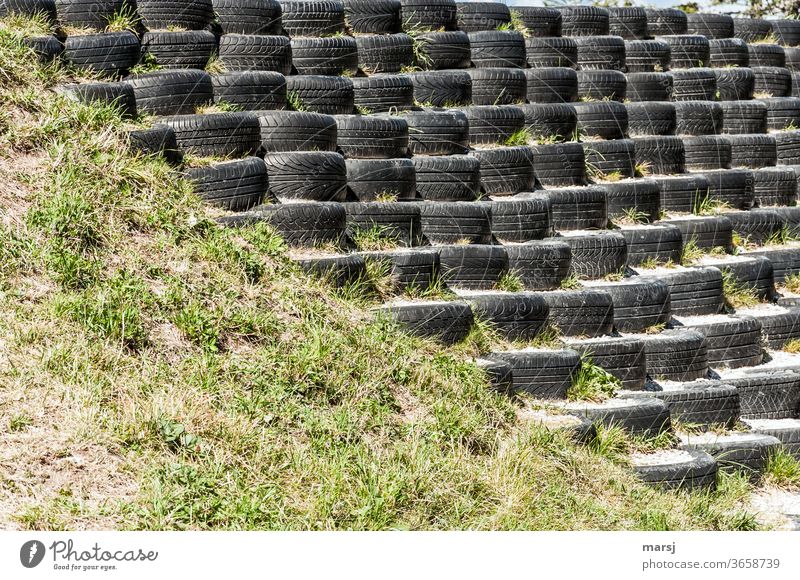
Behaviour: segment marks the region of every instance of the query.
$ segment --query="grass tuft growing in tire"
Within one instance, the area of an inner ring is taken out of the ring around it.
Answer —
[[[731,308],[746,308],[756,306],[760,301],[754,289],[746,287],[736,280],[733,274],[729,271],[723,270],[722,274],[723,280],[723,291],[727,305]]]
[[[581,366],[574,379],[571,387],[567,392],[567,400],[576,401],[602,402],[614,397],[621,384],[620,380],[592,362],[591,356],[583,356]]]
[[[764,473],[764,483],[768,486],[794,490],[800,489],[800,462],[784,448],[780,448],[770,455]]]

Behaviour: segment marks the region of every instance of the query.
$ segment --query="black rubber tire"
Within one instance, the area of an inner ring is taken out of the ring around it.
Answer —
[[[739,396],[736,388],[719,381],[700,380],[682,384],[678,388],[673,388],[652,392],[627,394],[624,396],[643,397],[655,397],[665,402],[670,410],[672,420],[679,420],[685,424],[706,428],[714,426],[729,429],[734,427],[739,418],[740,409]]]
[[[798,177],[794,168],[779,166],[753,170],[755,204],[761,207],[783,206],[788,207],[797,203],[797,189]],[[783,226],[783,219],[776,213],[779,224],[778,230]]]
[[[563,103],[554,103],[550,104],[534,104],[524,105],[520,107],[525,115],[525,122],[526,128],[534,139],[551,139],[557,141],[571,140],[577,131],[577,115],[575,107],[571,104]]]
[[[506,395],[513,393],[513,376],[511,365],[504,361],[483,359],[476,359],[475,364],[485,372],[491,389]]]
[[[619,36],[627,40],[636,40],[648,38],[647,19],[646,11],[640,7],[608,7],[609,17],[609,34]]]
[[[733,18],[734,28],[734,36],[747,42],[762,41],[772,34],[772,27],[769,20],[750,18]]]
[[[635,102],[626,104],[628,115],[628,132],[630,136],[673,135],[677,125],[676,109],[673,103],[665,102]]]
[[[424,239],[432,245],[473,244],[492,244],[491,220],[490,210],[483,204],[451,202],[423,203],[417,204],[420,211],[422,232]]]
[[[753,73],[750,69],[725,68],[723,69],[713,69],[717,80],[717,87],[720,101],[727,102],[747,101],[752,98],[755,84],[755,77]]]
[[[627,85],[626,96],[629,101],[634,102],[639,102],[654,101],[663,102],[671,100],[673,88],[673,78],[669,73],[651,72],[639,72],[626,74]]]
[[[557,9],[553,8],[533,6],[515,6],[512,10],[512,14],[517,15],[523,23],[531,37],[560,37],[562,34],[562,15]]]
[[[716,268],[694,268],[659,277],[670,286],[671,307],[673,315],[698,316],[710,314],[718,314],[723,311],[724,306],[723,283],[722,273]]]
[[[327,281],[338,289],[365,279],[367,275],[367,268],[363,258],[356,255],[307,258],[293,260],[307,275]]]
[[[708,361],[706,339],[699,331],[681,329],[673,331],[666,331],[656,335],[643,337],[645,356],[648,374],[651,378],[685,382],[705,378],[708,372]]]
[[[768,249],[770,250],[759,249],[748,252],[747,255],[759,255],[767,257],[773,266],[773,272],[775,283],[783,283],[787,277],[800,272],[800,250],[794,248],[782,249]]]
[[[758,44],[748,44],[749,67],[785,67],[786,61],[784,49],[777,44],[760,43]]]
[[[503,145],[514,135],[523,129],[525,122],[525,116],[520,108],[513,106],[500,106],[486,105],[484,106],[473,106],[462,109],[468,120],[470,142],[471,146],[488,145]]]
[[[466,32],[458,31],[451,31],[447,32],[430,32],[419,35],[415,39],[416,46],[412,48],[417,52],[417,65],[429,70],[439,70],[469,68],[471,63],[471,56],[470,39]]]
[[[626,47],[625,42],[620,36],[582,36],[576,38],[578,54],[577,64],[581,70],[603,70],[626,71]]]
[[[350,115],[340,115],[335,117],[337,124],[337,142],[339,151],[347,158],[378,159],[402,158],[408,155],[408,125],[402,117],[392,116]]]
[[[687,34],[688,30],[688,19],[686,13],[680,10],[672,8],[666,8],[662,9],[646,9],[649,34],[653,36],[664,35],[674,35]]]
[[[260,111],[255,113],[259,119],[260,125],[261,151],[265,153],[271,153],[301,151],[336,151],[337,143],[337,127],[335,118],[331,116],[315,113],[288,111]]]
[[[473,315],[469,305],[463,302],[432,302],[415,304],[385,307],[378,309],[380,313],[397,322],[408,333],[419,337],[435,339],[445,345],[451,345],[460,342],[469,334],[474,322]]]
[[[676,113],[676,134],[697,136],[704,135],[715,135],[721,133],[723,124],[723,110],[719,103],[711,101],[681,101],[674,104]]]
[[[660,190],[656,181],[648,179],[628,179],[620,181],[606,183],[602,185],[607,193],[608,218],[612,221],[616,218],[623,218],[631,211],[636,212],[644,221],[651,223],[659,219],[660,209]]]
[[[442,202],[446,201],[461,202],[474,201],[480,196],[480,161],[473,157],[464,155],[436,156],[425,156],[415,155],[412,159],[416,175],[416,189],[418,196],[424,200]]]
[[[126,8],[127,0],[56,0],[55,4],[59,25],[79,28],[86,28],[101,31],[105,30],[110,18],[116,13]]]
[[[683,138],[685,157],[686,170],[706,170],[731,169],[731,147],[725,136],[715,135],[704,135]]]
[[[472,94],[472,81],[469,73],[461,70],[450,70],[448,71],[430,71],[413,73],[409,75],[414,86],[414,97],[417,102],[427,106],[441,107],[466,106],[471,104]]]
[[[579,37],[605,35],[609,34],[609,13],[605,8],[593,6],[566,6],[564,7],[559,7],[562,17],[562,35],[570,37]]]
[[[709,39],[710,56],[709,59],[709,66],[717,68],[728,67],[745,67],[749,66],[749,53],[747,43],[743,40],[736,38],[727,38],[725,39]]]
[[[726,138],[731,147],[731,163],[732,167],[758,168],[763,167],[773,166],[777,164],[777,148],[775,139],[772,135],[756,134],[728,134]]]
[[[499,2],[457,2],[457,23],[458,29],[467,32],[490,30],[495,30],[499,27],[510,23],[511,19],[511,14],[508,6]]]
[[[63,85],[58,88],[58,92],[72,99],[85,104],[96,103],[112,106],[119,111],[122,116],[132,118],[136,117],[137,111],[134,92],[128,84],[120,82],[91,82]]]
[[[411,109],[414,105],[414,93],[413,84],[407,76],[401,75],[377,75],[369,77],[356,77],[352,79],[354,90],[354,104],[357,109],[365,111],[371,114],[376,113],[399,112]]]
[[[193,183],[195,192],[208,204],[232,211],[245,211],[260,204],[268,190],[268,180],[267,169],[263,161],[255,156],[240,160],[216,164],[207,167],[188,169],[185,173],[186,177]]]
[[[780,231],[784,224],[783,218],[776,212],[772,210],[759,208],[750,211],[726,212],[725,216],[732,224],[733,231],[747,239],[750,244],[762,245]],[[770,266],[770,278],[773,276]]]
[[[636,475],[644,484],[667,490],[684,490],[688,491],[703,490],[715,491],[718,468],[716,460],[704,451],[696,450],[687,450],[692,456],[690,461],[669,462],[652,465],[640,466],[634,465],[633,470]]]
[[[541,399],[564,399],[580,366],[580,358],[577,352],[570,350],[541,351],[535,352],[523,351],[498,352],[490,354],[485,358],[506,362],[512,366],[513,391],[519,393],[525,393]]]
[[[401,28],[400,12],[401,4],[399,0],[343,0],[346,22],[350,31],[356,34],[390,34],[399,32]]]
[[[172,71],[159,71],[128,77],[124,81],[133,87],[139,112],[155,115],[170,115],[193,114],[198,107],[209,104],[213,100],[214,90],[212,79],[206,72],[198,70],[176,70]]]
[[[578,75],[574,69],[562,67],[545,67],[541,68],[529,69],[524,72],[527,82],[527,100],[532,103],[563,103],[574,102],[578,100]]]
[[[68,36],[64,43],[63,56],[67,63],[77,68],[97,73],[103,76],[123,76],[134,66],[139,62],[141,48],[139,40],[132,32],[126,32],[94,34],[77,36]]]
[[[525,68],[526,60],[526,48],[524,35],[516,31],[506,30],[490,30],[486,31],[470,32],[468,36],[471,50],[471,58],[473,66],[477,68],[496,68],[500,67],[511,68]]]
[[[439,252],[442,277],[450,287],[468,290],[489,290],[494,289],[496,285],[509,268],[509,260],[505,250],[502,246],[485,245],[451,245],[439,247]]]
[[[592,177],[601,181],[608,175],[612,175],[616,178],[633,178],[635,170],[635,147],[633,139],[618,139],[607,141],[590,141],[583,143],[586,165],[591,168]]]
[[[775,134],[778,164],[786,166],[793,165],[800,165],[800,131],[794,131],[786,130]]]
[[[671,318],[671,310],[669,286],[664,281],[640,277],[624,279],[621,283],[612,283],[596,286],[596,289],[605,291],[611,296],[614,309],[614,325],[619,332],[630,333],[643,332],[657,325],[666,325]]]
[[[604,229],[607,225],[607,194],[603,188],[594,186],[589,187],[552,189],[544,192],[549,200],[551,207],[552,224],[555,230],[579,230]],[[537,197],[540,194],[532,194]]]
[[[409,146],[413,155],[457,155],[467,153],[469,149],[469,125],[466,115],[459,111],[440,111],[424,110],[409,112],[403,115],[408,125],[409,131]]]
[[[291,38],[292,58],[292,64],[295,71],[302,75],[349,76],[353,75],[359,70],[359,54],[356,40],[349,36],[319,38],[315,37],[295,37]],[[400,68],[377,71],[375,72],[397,72]]]
[[[730,277],[737,287],[743,288],[752,292],[756,299],[763,301],[770,301],[774,300],[776,293],[774,282],[774,270],[768,259],[762,256],[754,256],[744,260],[732,262],[706,262],[710,266],[716,267],[722,271],[724,276]]]
[[[705,336],[708,361],[712,366],[717,367],[739,368],[745,366],[754,366],[763,363],[763,350],[761,344],[761,324],[754,318],[742,316],[731,316],[725,321],[696,323],[690,319],[684,319],[685,328],[696,331]]]
[[[23,44],[32,50],[36,55],[40,63],[45,64],[51,63],[61,56],[64,50],[64,45],[59,39],[52,35],[46,35],[42,36],[33,36],[22,39]]]
[[[477,105],[509,105],[526,103],[526,90],[528,83],[526,76],[527,71],[511,68],[477,68],[468,70],[472,83],[472,104]]]
[[[782,443],[783,449],[792,455],[796,460],[800,460],[800,427],[795,419],[785,423],[778,421],[771,423],[759,423],[750,425],[752,431],[761,434],[774,437]]]
[[[621,139],[627,135],[628,125],[627,110],[623,104],[611,101],[576,103],[575,107],[577,115],[579,132],[585,136],[607,139]]]
[[[0,16],[3,17],[11,15],[34,16],[40,13],[48,22],[55,23],[57,20],[57,14],[55,0],[3,0],[0,4]]]
[[[426,291],[439,280],[440,269],[438,252],[434,249],[415,248],[410,250],[406,249],[377,252],[367,252],[359,253],[367,263],[373,263],[377,265],[378,269],[386,274],[393,290],[397,292],[402,292],[409,289],[415,289],[419,291]]]
[[[793,72],[791,73],[792,85],[792,91],[790,96],[795,97],[800,97],[800,73]]]
[[[673,218],[658,223],[672,225],[679,228],[683,236],[684,247],[692,238],[699,249],[707,249],[720,248],[726,252],[732,252],[732,225],[728,219],[723,216],[708,216],[704,217]]]
[[[787,370],[758,370],[754,369],[753,372],[732,378],[728,376],[724,379],[726,383],[736,387],[740,394],[741,414],[742,419],[778,419],[795,418],[800,400],[800,374]]]
[[[625,227],[620,231],[626,240],[628,255],[628,266],[635,267],[646,261],[654,260],[658,263],[679,263],[682,249],[682,235],[680,230],[674,226],[664,225],[657,226],[641,226]]]
[[[417,204],[400,202],[353,202],[344,204],[347,215],[347,234],[352,238],[355,233],[362,230],[379,229],[380,237],[392,241],[402,247],[415,247],[421,245],[422,239],[420,212]]]
[[[673,70],[670,74],[673,80],[672,89],[672,101],[712,101],[716,99],[716,76],[713,69],[695,68],[684,70]]]
[[[594,423],[603,425],[607,427],[618,427],[634,435],[649,437],[655,437],[661,433],[671,431],[670,413],[665,403],[658,399],[617,399],[608,400],[601,404],[581,403],[571,403],[568,407],[574,413],[579,413],[588,418]]]
[[[259,120],[255,115],[244,112],[238,113],[218,113],[199,115],[183,115],[162,118],[160,122],[171,126],[175,133],[179,145],[184,151],[193,153],[199,156],[242,157],[255,154],[259,148],[261,139]]]
[[[601,368],[613,376],[620,380],[622,388],[634,391],[644,389],[646,378],[646,368],[643,344],[640,340],[633,338],[602,338],[604,339],[572,340],[567,342],[567,346],[581,354],[584,359]]]
[[[553,67],[560,67],[577,68],[577,61],[578,53],[577,44],[575,40],[571,38],[551,37],[531,37],[525,40],[526,54],[527,63],[530,68]]]
[[[616,70],[582,70],[577,73],[578,83],[578,95],[581,100],[613,100],[621,102],[625,101],[627,86],[627,81],[624,74]]]
[[[732,439],[719,439],[707,442],[699,441],[692,441],[691,436],[687,438],[688,442],[683,444],[683,448],[703,450],[716,459],[719,471],[734,472],[743,472],[753,482],[757,481],[766,469],[770,456],[780,448],[780,441],[772,437],[758,434],[748,433],[739,435]]]
[[[367,74],[372,75],[382,73],[397,73],[407,66],[411,66],[414,62],[414,45],[412,39],[407,34],[394,34],[390,35],[358,35],[354,41],[357,46],[357,54],[354,53],[359,69]]]
[[[512,195],[531,190],[535,184],[535,180],[532,149],[526,146],[515,146],[473,151],[469,153],[480,161],[481,187],[482,192],[487,195]]]
[[[287,92],[290,97],[294,94],[306,111],[332,115],[339,114],[351,114],[354,109],[354,90],[352,81],[345,77],[306,75],[287,77]]]
[[[723,115],[724,119],[723,128],[723,133],[730,134],[747,134],[766,133],[767,127],[767,107],[762,101],[724,101],[720,103],[723,109]]]
[[[572,257],[570,269],[570,274],[582,279],[600,279],[606,276],[622,272],[627,262],[627,245],[624,236],[616,232],[596,232],[591,233],[570,235],[552,239],[566,242],[571,247]]]
[[[709,39],[724,39],[731,38],[734,34],[734,26],[733,19],[729,16],[725,14],[701,13],[687,13],[687,34],[701,35]]]
[[[550,307],[549,320],[564,336],[585,337],[597,337],[611,333],[613,329],[613,303],[609,294],[601,290],[586,289],[580,290],[546,292],[542,294]]]
[[[665,35],[656,37],[661,41],[666,43],[670,46],[671,62],[671,67],[677,69],[688,69],[707,66],[710,58],[710,48],[708,39],[704,36],[698,35],[687,34],[683,35]]]
[[[542,297],[533,293],[515,293],[511,294],[491,293],[470,295],[467,299],[471,305],[475,318],[487,322],[506,340],[532,340],[546,328],[549,308]]]
[[[348,191],[349,195],[362,202],[375,201],[389,196],[399,201],[416,199],[416,172],[414,164],[411,159],[346,159]]]
[[[516,243],[521,243],[542,239],[551,235],[552,231],[550,220],[550,204],[544,196],[527,200],[503,199],[496,201],[484,202],[489,206],[492,220],[492,231],[496,240],[503,244]]]
[[[505,246],[509,264],[509,270],[517,276],[526,290],[553,290],[559,288],[562,282],[568,275],[571,258],[571,251],[568,244],[561,241],[535,241],[530,243],[516,244],[509,244]]]
[[[767,106],[767,126],[769,130],[782,131],[788,127],[790,128],[797,127],[800,122],[800,99],[793,97],[777,97],[760,100]]]
[[[800,23],[794,19],[775,19],[770,21],[772,35],[774,35],[780,45],[786,47],[795,47],[800,46]]]
[[[670,48],[668,44],[659,40],[630,40],[625,42],[625,62],[628,73],[649,72],[662,72],[669,69],[671,56]]]
[[[638,137],[633,139],[635,147],[636,164],[646,166],[651,173],[660,175],[679,174],[685,172],[685,153],[682,139],[676,136],[652,136],[650,137]]]
[[[213,99],[216,104],[223,103],[232,105],[241,110],[278,110],[285,109],[287,105],[286,81],[284,76],[279,73],[268,71],[241,71],[212,76],[213,92]]]
[[[400,16],[402,25],[405,30],[418,29],[439,30],[437,29],[454,30],[457,25],[457,8],[455,0],[401,0]]]
[[[798,235],[800,232],[800,207],[778,207],[773,209],[773,211],[777,212],[784,220],[790,235]]]
[[[184,0],[136,0],[137,13],[141,18],[142,24],[149,30],[166,30],[170,28],[189,30],[201,30],[214,20],[214,8],[211,0],[193,0],[189,3]]]
[[[280,34],[282,30],[281,16],[282,12],[280,3],[276,0],[213,0],[213,6],[217,21],[223,34],[276,35]]]
[[[334,0],[280,0],[282,11],[281,19],[284,33],[289,37],[310,36],[330,36],[345,32],[345,12],[343,2]]]
[[[347,183],[345,159],[337,153],[321,151],[296,151],[292,152],[267,154],[264,158],[269,176],[269,192],[272,197],[282,202],[303,201],[341,201],[345,199]]]
[[[204,30],[168,31],[147,32],[142,37],[141,50],[142,58],[150,58],[160,67],[168,69],[205,69],[209,61],[218,49],[218,40],[211,32]]]
[[[281,204],[260,206],[252,211],[218,218],[218,222],[227,227],[238,227],[260,222],[264,222],[272,226],[290,247],[312,248],[322,246],[340,246],[345,236],[346,215],[343,204],[315,202],[311,203]]]
[[[146,155],[162,155],[170,165],[179,165],[183,160],[183,155],[178,146],[174,131],[169,126],[157,124],[148,129],[129,131],[127,135],[131,150],[138,153]]]
[[[699,200],[704,200],[708,196],[709,182],[701,173],[682,176],[658,177],[653,178],[658,183],[661,194],[661,206],[666,212],[691,213]]]
[[[224,34],[219,39],[219,58],[221,63],[227,71],[261,70],[278,72],[285,75],[290,74],[292,63],[292,48],[289,39],[281,36],[234,34]]]
[[[537,184],[547,187],[581,186],[586,184],[586,162],[583,145],[579,143],[556,143],[533,146],[533,166]]]
[[[750,67],[754,75],[754,94],[764,94],[773,97],[784,97],[791,96],[792,90],[792,75],[787,69],[780,67]]]
[[[781,350],[787,343],[800,338],[800,308],[787,308],[781,312],[752,313],[752,316],[758,319],[761,324],[762,330],[762,334],[769,348],[775,350]]]

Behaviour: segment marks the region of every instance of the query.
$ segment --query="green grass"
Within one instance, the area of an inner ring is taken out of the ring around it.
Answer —
[[[359,251],[379,251],[395,249],[399,247],[400,243],[398,238],[387,226],[375,225],[371,227],[356,228],[350,236],[353,242]]]
[[[75,529],[169,530],[604,529],[750,529],[753,519],[738,507],[742,490],[728,486],[710,496],[684,496],[645,488],[625,468],[558,434],[518,421],[516,402],[490,389],[484,372],[467,358],[495,341],[490,327],[478,325],[466,343],[450,348],[403,334],[394,322],[366,311],[359,301],[299,272],[278,235],[263,223],[234,230],[220,229],[179,171],[156,157],[132,155],[125,145],[125,121],[114,107],[76,104],[49,89],[78,77],[63,67],[42,67],[6,25],[0,27],[0,175],[0,220],[4,243],[0,245],[0,382],[0,404],[7,419],[4,443],[20,466],[14,488],[5,489],[2,526],[38,530]],[[54,468],[64,476],[51,486]]]
[[[573,381],[572,385],[567,393],[567,398],[572,401],[582,401],[601,402],[613,397],[621,386],[620,380],[592,362],[591,356],[584,356],[581,362],[581,366]]]
[[[800,273],[796,273],[785,277],[784,281],[782,285],[789,291],[793,293],[800,293]]]
[[[722,273],[723,277],[723,292],[728,306],[732,308],[744,308],[756,306],[760,301],[754,289],[745,286],[736,280],[732,272],[723,269]]]
[[[563,280],[560,285],[560,289],[565,290],[570,290],[583,288],[579,279],[575,274],[571,274]]]
[[[527,128],[523,128],[515,132],[507,138],[504,144],[507,146],[522,146],[527,145],[531,142],[532,138],[531,131]]]
[[[771,454],[764,472],[765,484],[782,488],[796,489],[800,488],[800,463],[789,452],[782,448]]]
[[[496,289],[498,290],[510,292],[522,292],[525,288],[524,284],[517,274],[513,272],[506,272],[496,284]]]

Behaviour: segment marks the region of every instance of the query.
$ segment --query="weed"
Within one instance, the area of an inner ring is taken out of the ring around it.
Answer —
[[[224,64],[217,54],[213,54],[209,59],[205,67],[206,72],[213,75],[218,74],[223,74],[228,72]]]
[[[33,424],[33,420],[29,416],[22,414],[16,415],[9,418],[8,427],[9,432],[20,432],[24,431]]]
[[[504,144],[507,146],[523,146],[528,144],[532,139],[532,134],[528,128],[524,128],[518,130],[509,136],[506,140]]]
[[[700,260],[706,253],[699,247],[695,238],[692,237],[684,243],[681,252],[680,265],[689,266]]]
[[[360,105],[356,105],[355,109],[356,109],[357,114],[362,115],[370,115],[372,114],[372,110],[367,107]]]
[[[645,334],[658,334],[662,332],[666,327],[666,323],[657,323],[646,328],[644,331]]]
[[[520,278],[513,272],[509,271],[505,273],[498,281],[495,286],[497,290],[509,292],[520,292],[525,289],[524,284]]]
[[[800,354],[800,339],[792,339],[785,344],[781,349],[786,352],[794,354]]]
[[[124,5],[122,8],[110,16],[106,28],[106,32],[118,32],[127,31],[136,32],[137,27],[141,19],[138,15],[135,9],[128,5]]]
[[[392,232],[387,226],[375,225],[371,227],[358,228],[353,231],[351,235],[351,239],[359,251],[380,251],[393,249],[398,247],[400,242],[398,236]]]
[[[783,282],[783,286],[790,292],[795,293],[795,294],[800,293],[800,273],[793,273],[787,276],[786,276]]]
[[[646,177],[650,175],[652,167],[652,164],[649,162],[642,162],[636,164],[634,170],[634,175],[637,177]]]
[[[649,215],[646,213],[641,211],[636,207],[624,208],[621,218],[617,218],[619,222],[625,224],[644,224],[649,223]]]
[[[582,357],[581,366],[574,379],[570,388],[567,393],[567,398],[572,401],[580,401],[601,402],[613,397],[621,386],[621,381],[602,368],[592,363],[591,355],[586,355]]]
[[[800,488],[800,462],[790,453],[786,449],[780,448],[771,454],[768,460],[764,473],[764,483],[777,487],[795,489]]]
[[[571,274],[562,280],[560,285],[560,289],[565,290],[579,289],[583,287],[578,277],[573,274]]]
[[[746,286],[739,282],[731,271],[723,269],[722,273],[723,277],[723,291],[727,304],[733,308],[742,308],[751,307],[757,305],[760,301],[754,289]]]
[[[767,246],[780,245],[784,245],[793,242],[800,241],[800,239],[794,229],[785,224],[781,228],[769,236],[765,241],[763,245]]]

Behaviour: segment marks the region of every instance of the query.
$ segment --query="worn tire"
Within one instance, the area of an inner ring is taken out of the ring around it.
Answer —
[[[703,135],[705,136],[685,137],[683,138],[686,166],[686,170],[706,170],[729,169],[731,166],[731,150],[730,143],[726,140],[724,136],[716,135]]]
[[[158,66],[168,69],[205,69],[209,61],[218,49],[218,40],[211,32],[204,30],[189,30],[187,31],[158,31],[145,33],[142,37],[141,50],[142,58],[151,58]]]
[[[471,104],[472,98],[472,83],[470,74],[462,70],[451,70],[447,71],[431,71],[411,73],[410,77],[414,86],[414,97],[417,102],[436,107],[466,106]]]
[[[567,341],[568,347],[577,351],[584,359],[601,368],[619,380],[622,388],[635,391],[644,389],[646,378],[646,368],[643,344],[638,338],[602,338],[600,339],[576,340]]]
[[[682,249],[682,235],[679,229],[673,226],[660,225],[658,226],[639,226],[625,227],[620,231],[626,240],[628,256],[627,266],[635,267],[646,261],[654,260],[658,263],[679,263]]]
[[[267,154],[264,158],[269,176],[269,194],[282,202],[307,201],[344,201],[347,184],[345,159],[337,153],[320,151],[299,152],[274,153]]]
[[[219,57],[220,61],[227,71],[240,71],[253,70],[272,71],[287,75],[291,73],[292,57],[292,47],[289,39],[281,36],[236,34],[224,34],[219,39]]]
[[[551,235],[552,231],[550,220],[550,207],[549,202],[545,196],[526,200],[512,199],[502,199],[498,201],[485,202],[490,208],[492,223],[492,232],[496,240],[503,244],[516,243],[521,243],[542,239]]]
[[[513,387],[514,392],[529,394],[537,398],[550,399],[564,399],[580,366],[580,358],[577,352],[570,350],[558,351],[516,351],[492,353],[485,358],[509,363],[512,367]]]
[[[205,71],[195,70],[176,70],[174,71],[160,71],[127,77],[124,82],[132,86],[139,112],[155,115],[170,115],[193,114],[198,107],[206,105],[212,101],[214,96],[214,88],[211,77]]]
[[[574,102],[578,100],[578,90],[579,86],[578,75],[574,69],[562,67],[544,67],[525,70],[524,74],[527,80],[527,100],[531,103],[563,103]]]
[[[628,116],[628,132],[630,136],[671,135],[675,133],[677,125],[677,118],[675,104],[667,102],[632,102],[626,104]]]
[[[440,202],[436,203],[417,203],[420,211],[422,234],[425,240],[432,245],[473,244],[488,244],[492,243],[491,218],[489,208],[482,204],[454,202]]]
[[[201,156],[242,157],[255,154],[260,146],[261,136],[259,121],[255,115],[244,113],[217,113],[198,115],[182,115],[162,118],[160,122],[170,126],[175,132],[179,146],[185,151]]]
[[[531,148],[524,146],[516,146],[473,151],[469,153],[480,161],[481,191],[487,195],[511,195],[530,190],[534,187],[535,180],[533,160],[534,156]]]
[[[527,63],[530,68],[552,67],[560,67],[577,68],[578,49],[576,41],[572,38],[550,37],[531,37],[525,40],[526,56]]]
[[[474,319],[469,305],[463,302],[432,302],[395,306],[381,308],[379,312],[395,321],[407,332],[415,336],[435,339],[446,345],[455,344],[465,339],[473,325]]]
[[[485,245],[452,245],[439,247],[439,251],[442,276],[448,286],[470,290],[488,290],[493,289],[497,283],[508,270],[509,266],[509,260],[505,250],[502,246]]]
[[[671,306],[673,315],[696,316],[718,314],[723,311],[724,306],[723,283],[722,272],[715,268],[694,268],[666,275],[659,277],[667,283],[670,288]]]
[[[267,169],[263,161],[256,157],[250,157],[242,160],[215,164],[208,167],[189,169],[185,172],[186,177],[193,183],[195,191],[206,203],[232,211],[245,211],[260,204],[268,191],[268,178]]]
[[[533,293],[516,293],[512,294],[490,293],[470,295],[467,299],[471,305],[475,318],[489,323],[502,336],[508,340],[532,340],[546,328],[549,309],[544,299],[540,296]]]
[[[354,90],[354,104],[356,108],[367,111],[371,114],[376,113],[399,112],[411,109],[414,105],[414,93],[413,84],[407,76],[401,75],[377,75],[368,77],[356,77],[352,79]]]
[[[415,155],[412,159],[416,175],[416,189],[418,194],[423,200],[442,202],[448,201],[455,202],[466,202],[476,200],[480,194],[480,161],[473,157],[462,155],[438,156],[425,156]]]
[[[472,105],[506,105],[521,104],[526,101],[526,92],[529,80],[525,78],[528,71],[512,68],[477,68],[468,70],[472,83]]]
[[[571,259],[571,251],[569,245],[562,241],[540,241],[518,244],[509,244],[504,246],[508,257],[509,270],[517,276],[526,290],[551,290],[559,288],[561,283],[568,275]]]
[[[630,40],[625,42],[625,62],[628,73],[655,72],[662,72],[669,69],[671,56],[670,46],[666,43],[659,40]]]
[[[332,115],[341,114],[351,114],[354,109],[355,94],[352,81],[347,77],[307,75],[287,77],[287,94],[296,96],[306,111]]]
[[[351,239],[356,232],[375,228],[379,229],[380,237],[393,242],[402,247],[415,247],[421,245],[422,237],[420,211],[417,204],[400,202],[353,202],[344,204],[347,215],[347,232]]]
[[[613,310],[613,303],[609,294],[600,290],[586,289],[582,290],[549,292],[542,294],[550,307],[549,321],[565,336],[575,336],[596,337],[612,333],[614,319]]]
[[[261,151],[265,153],[272,153],[302,151],[336,151],[337,141],[337,125],[334,117],[317,113],[286,111],[259,111],[254,113],[258,117],[260,125]]]
[[[354,39],[357,46],[357,55],[358,69],[370,75],[382,73],[397,73],[407,66],[411,66],[414,62],[414,45],[412,39],[407,34],[394,34],[390,35],[359,35]]]
[[[583,135],[609,139],[621,139],[627,135],[628,125],[627,110],[623,104],[612,101],[602,101],[599,102],[576,103],[575,107],[578,121],[578,129]]]
[[[655,72],[639,72],[626,74],[626,81],[627,83],[626,94],[627,99],[632,102],[640,102],[653,101],[664,102],[672,99],[673,87],[673,78],[669,73]]]
[[[97,73],[102,76],[123,76],[134,66],[139,62],[141,51],[139,39],[132,32],[126,32],[94,34],[77,36],[68,36],[64,43],[63,57],[68,63],[77,68]]]
[[[701,174],[689,174],[691,175],[662,177],[657,176],[653,178],[658,184],[661,194],[661,207],[668,212],[687,213],[692,213],[698,202],[708,197],[709,181]]]
[[[675,331],[667,331],[657,335],[643,337],[646,363],[648,374],[651,378],[684,382],[704,378],[708,371],[708,361],[706,339],[701,333],[691,330],[679,330]]]
[[[409,159],[346,159],[348,192],[351,196],[362,202],[376,201],[389,195],[399,201],[416,199],[416,172],[414,162]]]
[[[284,76],[279,73],[268,71],[242,71],[212,76],[213,92],[213,99],[216,104],[223,103],[232,105],[241,110],[278,110],[285,109],[287,105],[286,81]]]

